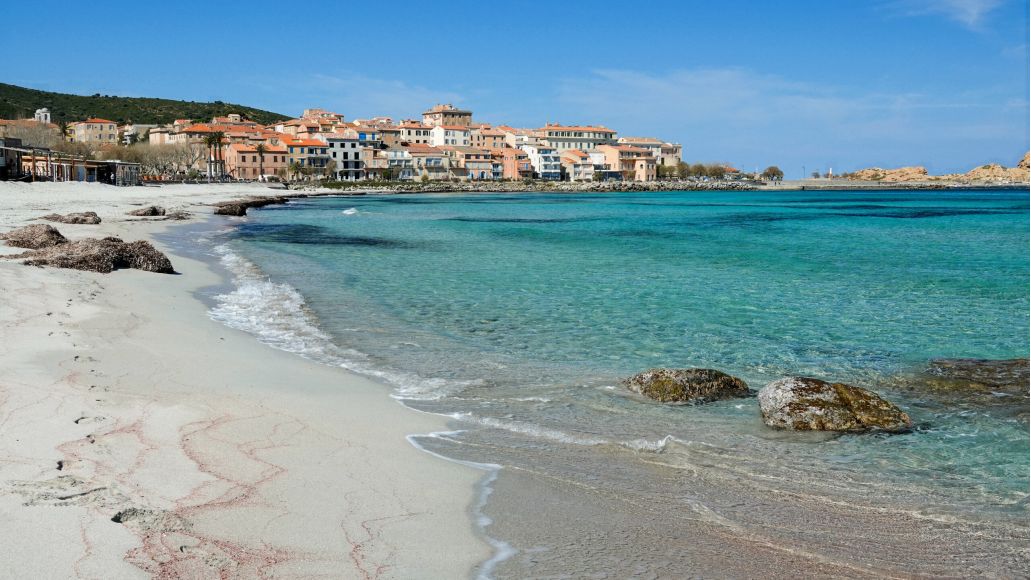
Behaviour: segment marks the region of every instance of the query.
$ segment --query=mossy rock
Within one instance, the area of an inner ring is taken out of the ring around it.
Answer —
[[[703,403],[725,399],[746,397],[751,394],[746,383],[742,380],[717,370],[692,368],[684,369],[659,368],[646,371],[623,380],[623,385],[633,391],[660,402],[669,403]]]
[[[818,379],[802,377],[789,377],[772,382],[765,386],[758,394],[761,415],[764,423],[770,427],[801,431],[826,431],[859,432],[873,429],[895,432],[908,430],[912,424],[910,417],[898,407],[869,390],[841,383],[830,383]]]

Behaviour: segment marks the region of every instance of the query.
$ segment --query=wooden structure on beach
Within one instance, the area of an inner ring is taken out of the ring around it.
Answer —
[[[118,186],[132,186],[141,184],[141,173],[140,164],[113,160],[96,160],[42,148],[26,147],[17,144],[2,142],[0,146],[0,157],[7,160],[7,169],[0,177],[1,179],[35,182],[36,181],[74,181],[103,183]]]

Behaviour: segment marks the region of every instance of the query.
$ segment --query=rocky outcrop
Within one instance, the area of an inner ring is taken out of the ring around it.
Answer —
[[[725,399],[745,397],[749,396],[750,392],[746,383],[740,379],[717,370],[692,368],[684,369],[659,368],[646,371],[623,380],[623,385],[633,391],[658,401],[668,403],[702,403]]]
[[[101,223],[101,219],[95,212],[87,211],[88,212],[71,213],[64,215],[56,214],[49,214],[41,217],[40,219],[67,224],[97,224]]]
[[[272,197],[262,197],[222,202],[215,205],[214,215],[245,216],[247,209],[254,207],[263,207],[269,205],[287,203],[288,198],[281,196],[276,196]]]
[[[925,167],[914,166],[916,167],[905,167],[894,169],[870,168],[857,171],[849,175],[851,179],[867,181],[903,182],[920,181],[924,181],[928,179],[928,173]]]
[[[6,240],[8,246],[30,249],[37,249],[46,248],[66,243],[68,240],[55,228],[47,224],[35,224],[14,229],[0,235],[0,239]]]
[[[149,206],[127,212],[127,215],[136,216],[147,217],[166,216],[166,210],[161,206]]]
[[[109,273],[116,269],[131,268],[160,273],[175,273],[168,258],[146,241],[125,242],[115,236],[101,239],[90,238],[37,249],[17,255],[7,256],[9,258],[23,259],[25,265],[46,266]]]
[[[191,215],[188,211],[182,210],[169,210],[164,214],[166,220],[172,220],[177,221],[186,220],[190,219]]]
[[[869,168],[860,170],[844,176],[849,179],[864,181],[879,181],[889,183],[922,182],[928,181],[935,182],[946,182],[1000,184],[1029,183],[1029,164],[1031,164],[1031,152],[1027,152],[1016,167],[1008,168],[998,164],[988,164],[977,167],[965,173],[948,174],[935,176],[928,175],[927,169],[920,167],[904,167],[896,169]]]
[[[827,431],[856,432],[876,429],[895,432],[903,431],[911,427],[911,418],[893,404],[883,399],[871,391],[842,383],[830,383],[817,379],[801,377],[788,377],[769,383],[759,393],[758,397],[762,419],[766,425],[776,428],[800,431]]]

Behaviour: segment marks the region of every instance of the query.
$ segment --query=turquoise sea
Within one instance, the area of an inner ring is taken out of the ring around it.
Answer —
[[[1029,191],[675,192],[584,194],[395,195],[304,199],[255,211],[213,240],[237,287],[216,297],[212,317],[254,333],[274,346],[383,379],[404,405],[449,416],[455,431],[412,440],[446,457],[499,467],[495,489],[479,515],[500,553],[488,570],[501,577],[657,576],[750,576],[774,564],[777,574],[1027,576],[1029,456],[1027,384],[1006,384],[974,394],[939,388],[925,371],[930,360],[946,358],[1013,359],[1029,355]],[[914,419],[915,429],[902,435],[801,435],[774,431],[762,425],[754,398],[688,407],[646,402],[617,385],[621,377],[660,366],[716,368],[743,378],[755,390],[783,375],[806,375],[868,387],[901,405]],[[726,549],[753,555],[727,562]]]

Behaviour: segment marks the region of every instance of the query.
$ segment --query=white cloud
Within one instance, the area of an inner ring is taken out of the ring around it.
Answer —
[[[896,0],[890,5],[896,10],[907,16],[941,15],[972,29],[979,29],[988,15],[1002,4],[1002,0]]]

